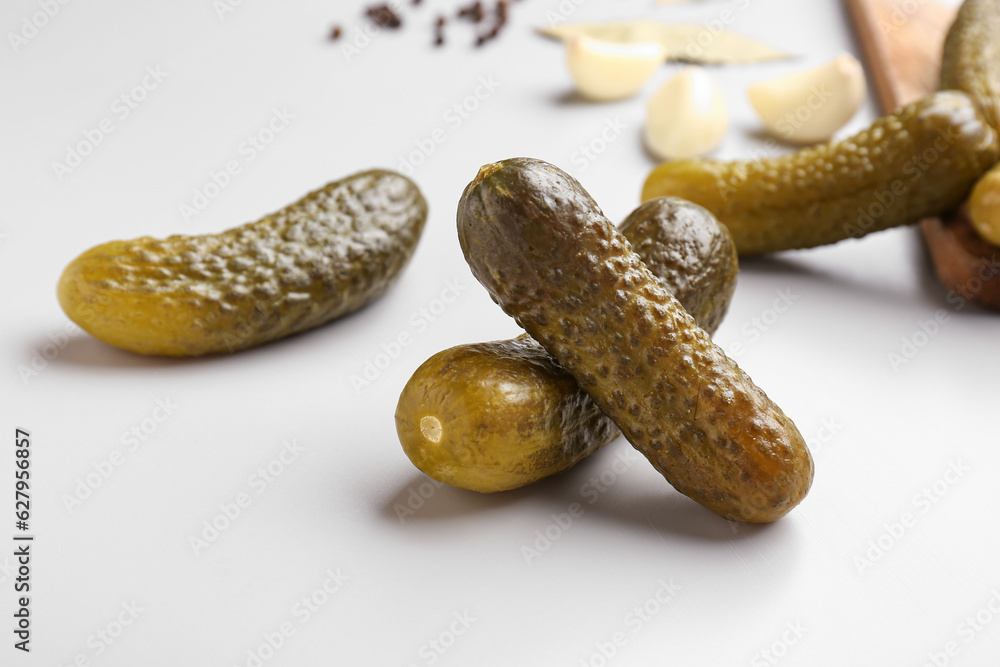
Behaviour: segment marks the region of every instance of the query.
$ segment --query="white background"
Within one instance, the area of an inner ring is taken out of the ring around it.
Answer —
[[[69,3],[19,50],[2,43],[0,274],[3,304],[0,541],[12,545],[14,427],[32,432],[34,558],[32,571],[33,653],[13,651],[13,546],[0,548],[0,603],[3,665],[253,665],[263,643],[266,665],[923,665],[954,641],[948,665],[995,666],[1000,645],[1000,578],[996,483],[1000,465],[996,420],[999,316],[969,307],[957,310],[933,277],[915,229],[896,230],[827,248],[746,261],[728,318],[715,337],[796,422],[814,447],[816,478],[812,492],[790,516],[765,528],[731,525],[677,493],[621,439],[565,475],[515,492],[490,497],[433,485],[402,455],[392,417],[401,387],[421,361],[447,346],[511,336],[518,330],[473,280],[455,240],[454,213],[460,192],[481,164],[511,156],[542,157],[578,177],[615,221],[637,206],[640,186],[654,162],[641,147],[644,97],[601,106],[574,99],[560,47],[531,33],[561,7],[556,0],[513,2],[511,24],[499,41],[477,51],[467,26],[452,26],[444,49],[430,48],[433,16],[459,3],[437,0],[404,11],[404,30],[378,35],[349,62],[341,48],[364,22],[360,2],[246,0],[221,18],[209,0],[150,3],[80,0]],[[216,231],[258,218],[330,180],[372,167],[394,168],[438,127],[447,137],[413,174],[431,204],[426,233],[398,285],[366,310],[304,335],[232,356],[180,361],[129,355],[67,328],[53,291],[62,267],[86,248],[111,239]],[[732,29],[801,56],[794,61],[712,69],[726,93],[733,125],[717,155],[736,158],[763,148],[764,138],[743,93],[748,83],[826,61],[842,50],[858,53],[843,7],[830,1],[724,0],[657,7],[649,0],[585,0],[570,20],[643,17],[710,22],[732,9]],[[72,173],[59,180],[52,166],[106,117],[115,127]],[[242,169],[203,212],[185,221],[179,211],[231,159]],[[403,332],[413,339],[370,385],[357,390],[350,380]],[[295,117],[251,162],[239,145],[266,126],[276,108]],[[251,502],[205,549],[190,544],[242,492]],[[148,66],[167,75],[126,118],[112,105],[142,81]],[[947,318],[913,358],[894,369],[889,360],[935,316]],[[16,0],[0,8],[0,28],[17,32],[39,8],[35,1]],[[279,456],[288,441],[303,449],[263,490],[254,474]],[[580,160],[579,148],[598,138],[609,121],[625,127],[595,161]],[[461,296],[430,323],[413,314],[434,305],[449,280],[461,285]],[[285,622],[294,632],[272,656],[264,643]],[[583,486],[601,475],[614,483],[591,504]],[[485,100],[471,104],[481,76],[500,84]],[[445,115],[456,103],[479,107],[458,125]],[[877,112],[869,102],[844,133],[866,126]],[[123,632],[116,624],[125,604],[142,609]],[[567,528],[556,521],[576,501],[584,510]],[[98,486],[80,503],[67,504],[89,477]],[[312,595],[324,602],[306,619],[297,603]],[[93,475],[117,451],[121,462],[106,479]],[[345,26],[345,43],[324,39],[335,22]],[[777,317],[772,304],[790,291],[792,305]],[[332,595],[321,588],[337,572],[346,579]],[[643,96],[678,68],[664,65]],[[610,662],[600,654],[620,634]],[[109,645],[97,632],[118,634]]]

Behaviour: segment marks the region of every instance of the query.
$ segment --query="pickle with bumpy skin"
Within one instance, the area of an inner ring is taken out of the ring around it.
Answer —
[[[998,136],[966,94],[952,91],[941,92],[904,107],[851,138],[797,151],[788,155],[755,161],[692,160],[662,163],[649,174],[642,192],[643,200],[666,195],[682,197],[705,207],[729,228],[741,256],[824,245],[905,224],[910,224],[960,205],[980,175],[1000,159]]]
[[[332,182],[279,211],[254,222],[216,234],[190,236],[176,235],[163,239],[147,237],[101,244],[81,254],[65,268],[58,285],[59,302],[68,316],[96,338],[119,348],[146,355],[189,356],[236,351],[309,329],[357,309],[377,298],[392,284],[413,253],[427,218],[427,204],[415,184],[400,174],[375,169]]]
[[[958,90],[970,96],[991,126],[1000,132],[1000,2],[996,0],[964,0],[945,40],[939,86],[941,90]]]
[[[672,197],[661,197],[643,203],[624,220],[620,228],[634,250],[667,290],[672,294],[703,329],[712,335],[722,323],[731,302],[739,269],[736,248],[728,229],[703,207],[683,199]]]
[[[566,470],[620,435],[614,423],[541,346],[526,334],[513,339],[457,346],[435,354],[416,370],[402,391],[395,414],[397,432],[404,451],[415,466],[433,478],[464,489],[487,493],[519,488]],[[738,264],[735,248],[725,228],[702,207],[674,198],[659,198],[641,205],[619,227],[648,267],[705,330],[713,333],[723,319],[735,288]]]
[[[566,369],[639,451],[644,454],[675,488],[726,519],[757,523],[774,521],[789,512],[807,493],[813,477],[813,460],[801,435],[793,423],[710,338],[653,275],[580,184],[560,169],[538,160],[518,158],[484,166],[462,194],[458,214],[459,241],[473,273],[499,305]]]

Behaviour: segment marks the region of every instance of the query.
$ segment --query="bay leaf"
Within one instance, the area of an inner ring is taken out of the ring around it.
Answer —
[[[575,34],[583,34],[599,41],[628,44],[644,42],[660,42],[666,50],[666,61],[681,61],[712,65],[748,63],[791,58],[790,54],[725,29],[721,31],[694,24],[670,23],[643,19],[643,20],[594,23],[561,24],[538,29],[539,34],[553,39],[564,40]]]

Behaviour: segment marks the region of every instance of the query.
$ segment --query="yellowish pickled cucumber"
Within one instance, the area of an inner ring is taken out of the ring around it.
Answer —
[[[566,371],[535,341],[525,334],[515,339],[457,346],[434,355],[417,369],[401,393],[395,416],[398,436],[407,456],[419,469],[435,479],[465,489],[486,493],[518,488],[565,470],[617,437],[620,431]],[[703,208],[674,198],[660,198],[641,205],[622,224],[620,229],[649,268],[706,331],[713,332],[722,321],[734,291],[738,267],[736,251],[725,228]]]
[[[484,166],[465,190],[458,211],[459,240],[474,275],[501,306],[570,373],[631,442],[680,491],[725,518],[747,522],[771,522],[786,514],[804,498],[813,480],[813,460],[797,427],[710,338],[659,282],[580,184],[556,167],[541,161],[519,158]]]
[[[643,200],[667,195],[681,197],[704,206],[728,227],[741,256],[823,245],[910,223],[960,205],[980,175],[1000,159],[1000,143],[995,132],[967,96],[958,92],[941,92],[897,110],[851,138],[760,161],[735,161],[692,160],[662,163],[649,174],[642,191]]]
[[[309,329],[357,309],[378,297],[392,284],[416,247],[426,220],[427,205],[415,184],[400,174],[375,169],[331,183],[264,219],[219,233],[194,236],[173,235],[165,239],[146,237],[103,244],[84,252],[67,266],[58,283],[58,299],[67,316],[96,338],[122,349],[147,355],[189,356],[236,351]]]
[[[489,493],[520,488],[567,469],[617,437],[620,432],[565,370],[539,345],[526,334],[513,339],[456,346],[433,355],[417,369],[404,388],[395,411],[396,430],[405,454],[418,469],[436,480],[467,490]]]
[[[960,90],[969,95],[993,128],[1000,131],[1000,0],[965,0],[960,8],[955,21],[949,31],[944,46],[940,79],[940,90]]]
[[[996,166],[985,174],[977,183],[973,189],[968,204],[968,214],[973,227],[982,239],[995,246],[1000,246],[1000,166]]]

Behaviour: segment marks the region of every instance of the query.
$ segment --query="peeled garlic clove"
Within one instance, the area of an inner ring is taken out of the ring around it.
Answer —
[[[646,42],[631,44],[619,44],[599,41],[578,33],[567,40],[566,51],[567,64],[577,89],[583,97],[596,101],[608,101],[628,98],[636,95],[664,61],[665,51],[663,46],[656,42]]]
[[[852,56],[845,53],[828,63],[816,68],[753,84],[747,91],[750,102],[770,132],[789,142],[807,144],[827,141],[852,118],[860,107],[866,94],[866,83],[862,65]]]
[[[652,95],[647,104],[647,118],[645,134],[647,146],[654,154],[663,159],[684,159],[703,155],[712,151],[719,145],[728,127],[728,118],[721,90],[705,71],[695,67],[687,67],[667,81]]]

